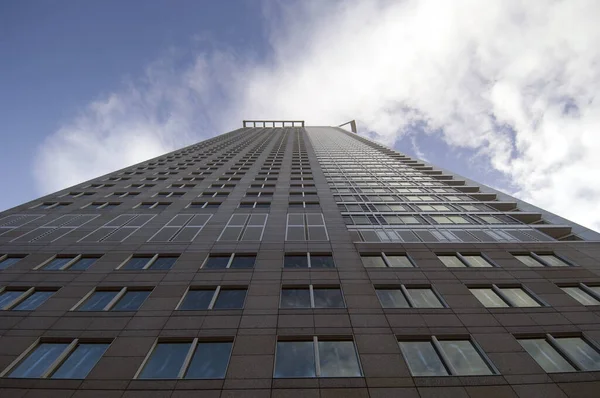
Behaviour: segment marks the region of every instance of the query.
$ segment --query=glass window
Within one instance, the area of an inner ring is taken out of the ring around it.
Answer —
[[[492,263],[491,265],[483,256],[477,255],[463,255],[463,257],[467,262],[470,267],[492,267]]]
[[[119,292],[117,291],[95,291],[83,304],[79,306],[78,311],[101,311],[116,297]]]
[[[6,269],[10,267],[18,262],[23,258],[20,257],[7,257],[2,260],[0,260],[0,270]]]
[[[29,311],[34,310],[42,304],[51,296],[56,292],[53,291],[35,291],[24,300],[19,303],[19,304],[12,308],[12,310]]]
[[[382,257],[380,256],[361,256],[362,261],[365,267],[386,267],[386,265]]]
[[[437,255],[438,259],[443,262],[446,267],[466,267],[466,266],[457,256],[451,255]]]
[[[537,301],[532,298],[527,292],[520,288],[500,288],[501,292],[507,297],[513,306],[518,307],[539,307],[540,305]]]
[[[338,288],[314,288],[313,291],[315,308],[344,308],[345,306],[341,290]]]
[[[84,379],[96,364],[108,348],[109,344],[100,344],[95,343],[91,344],[78,344],[75,349],[62,364],[51,377],[53,378],[68,379]]]
[[[111,310],[116,311],[137,311],[141,306],[148,296],[150,295],[151,291],[137,291],[127,291],[111,309]]]
[[[310,256],[310,260],[311,268],[335,268],[335,264],[331,255],[315,255],[311,254]]]
[[[561,267],[566,267],[570,266],[570,265],[556,256],[554,255],[538,255],[538,257],[539,257],[550,266]]]
[[[409,259],[408,256],[402,255],[386,255],[387,260],[390,267],[413,267],[413,265]]]
[[[311,308],[310,288],[283,288],[281,295],[281,308]]]
[[[448,341],[440,341],[440,345],[444,351],[446,356],[456,371],[458,375],[485,375],[492,374],[492,371],[470,341],[466,340],[452,340]]]
[[[239,309],[243,308],[246,295],[246,289],[220,289],[218,296],[212,309]]]
[[[19,364],[10,372],[9,377],[22,378],[40,378],[47,372],[49,368],[70,344],[64,343],[41,343]]]
[[[149,263],[152,258],[153,257],[131,257],[125,264],[122,268],[122,269],[131,270],[140,270],[144,268]]]
[[[308,259],[306,255],[285,255],[284,258],[284,268],[308,268]]]
[[[211,302],[215,292],[215,289],[209,289],[205,290],[189,290],[179,308],[179,310],[207,310]]]
[[[355,348],[353,341],[319,341],[318,344],[320,371],[320,377],[358,377],[362,376]]]
[[[23,292],[25,291],[2,291],[4,292],[0,292],[0,308],[4,308],[25,293]]]
[[[581,338],[577,337],[566,337],[562,338],[556,338],[557,344],[575,360],[582,370],[591,371],[595,371],[600,370],[600,353],[594,348]]]
[[[225,256],[211,256],[213,255],[209,256],[204,266],[204,268],[209,269],[225,269],[229,263],[230,257],[229,255]]]
[[[279,341],[277,344],[274,378],[289,378],[312,377],[316,376],[314,349],[314,343],[311,341]]]
[[[221,379],[225,377],[228,364],[233,343],[229,342],[203,342],[197,344],[195,351],[185,375],[184,378],[189,379]]]
[[[140,374],[139,378],[144,379],[172,379],[177,378],[191,346],[191,343],[158,343],[154,349],[143,370]]]
[[[42,269],[45,270],[59,270],[74,259],[76,257],[63,257],[59,258],[56,258],[52,260],[45,265],[44,265]]]
[[[377,295],[383,308],[408,308],[410,307],[408,302],[402,293],[401,289],[376,289]]]
[[[83,257],[85,258],[81,258],[72,264],[68,269],[72,271],[75,270],[86,270],[95,263],[98,259],[99,258],[91,257]]]
[[[235,255],[231,263],[230,268],[235,269],[249,269],[254,268],[256,257],[257,256],[245,255]]]
[[[410,341],[408,342],[400,342],[399,344],[403,355],[413,376],[440,376],[449,374],[431,342],[427,341]]]
[[[486,307],[508,307],[508,304],[490,288],[471,288],[470,290],[473,295]]]
[[[544,339],[520,339],[519,342],[523,347],[544,370],[545,371],[550,373],[555,372],[568,372],[575,371],[575,368]]]
[[[600,305],[600,301],[590,295],[579,287],[564,287],[560,289],[584,305]]]
[[[523,263],[529,267],[543,267],[544,265],[532,257],[528,255],[514,255],[515,258]]]
[[[149,269],[154,270],[167,270],[171,268],[174,264],[177,261],[178,257],[163,257],[159,256],[150,266]]]
[[[407,291],[413,303],[416,308],[444,308],[444,305],[442,303],[432,290],[428,288],[408,288]]]

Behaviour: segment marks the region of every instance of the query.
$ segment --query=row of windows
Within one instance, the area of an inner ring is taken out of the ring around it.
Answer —
[[[436,225],[474,225],[519,224],[520,222],[506,215],[445,215],[430,215],[372,214],[367,215],[361,214],[342,215],[346,225]]]
[[[63,270],[72,270],[79,271],[86,270],[98,260],[99,256],[68,255],[52,256],[33,269],[50,271]],[[117,268],[127,270],[166,270],[171,268],[178,259],[178,255],[136,255],[132,256]],[[210,254],[201,266],[206,269],[253,268],[256,260],[256,254]],[[495,262],[484,254],[467,254],[456,253],[452,254],[438,254],[438,258],[447,268],[464,268],[499,267]],[[334,268],[335,264],[331,254],[307,253],[305,254],[285,254],[283,264],[283,268]],[[416,263],[409,255],[378,253],[379,254],[361,254],[363,265],[368,268],[405,267],[417,267]],[[528,267],[567,267],[576,266],[572,262],[554,254],[542,253],[530,253],[526,254],[514,253],[514,257]],[[3,255],[0,258],[0,270],[8,268],[20,261],[25,256]]]
[[[172,204],[172,202],[143,202],[133,206],[133,209],[149,209],[162,211]],[[187,209],[215,209],[220,207],[221,202],[192,202],[184,207]],[[110,210],[122,204],[121,202],[93,202],[80,208],[89,208],[105,210]],[[288,205],[291,208],[303,208],[316,209],[321,207],[318,201],[290,201]],[[270,202],[252,202],[244,201],[240,203],[239,208],[257,208],[266,209],[270,208]],[[46,202],[37,206],[46,209],[62,208],[71,205],[71,202]],[[272,195],[247,195],[247,197],[269,197]],[[219,197],[219,195],[212,196],[207,194],[208,197]]]
[[[79,311],[137,311],[152,292],[153,288],[135,287],[95,288],[71,309]],[[218,286],[214,287],[194,286],[187,289],[176,310],[243,309],[247,293],[247,286]],[[280,308],[346,308],[341,286],[327,285],[296,285],[284,284],[281,289],[280,300]],[[441,295],[430,286],[414,285],[388,285],[374,287],[382,308],[448,308]],[[539,307],[548,305],[525,287],[518,285],[479,284],[469,287],[469,291],[484,306],[488,308],[519,307]],[[32,311],[45,303],[59,288],[43,288],[12,287],[0,289],[0,310]],[[600,286],[590,286],[582,284],[578,286],[568,286],[560,288],[583,305],[600,305]],[[240,268],[249,268],[243,262]]]
[[[454,253],[450,254],[438,254],[437,257],[446,267],[454,268],[475,267],[499,267],[494,261],[484,254],[469,254]],[[531,253],[513,253],[512,255],[523,264],[529,267],[566,267],[575,266],[576,264],[564,258],[554,254],[529,252]],[[415,261],[409,256],[401,254],[394,254],[379,253],[375,254],[362,254],[361,258],[365,267],[416,267]]]
[[[453,229],[436,229],[432,228],[414,229],[404,229],[381,228],[373,227],[357,229],[348,229],[354,242],[405,242],[409,243],[416,242],[525,242],[554,241],[554,239],[548,235],[533,228],[524,229],[520,228],[505,228],[483,229],[479,228],[457,229],[452,225],[447,225]]]

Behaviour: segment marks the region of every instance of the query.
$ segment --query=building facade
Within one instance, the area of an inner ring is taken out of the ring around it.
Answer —
[[[245,397],[384,398],[596,397],[600,396],[600,235],[551,213],[337,127],[305,127],[303,122],[247,123],[245,127],[52,194],[0,213],[0,397],[123,398]]]

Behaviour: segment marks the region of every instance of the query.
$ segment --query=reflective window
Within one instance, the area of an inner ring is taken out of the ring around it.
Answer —
[[[560,289],[584,305],[600,305],[600,301],[595,297],[590,294],[591,292],[593,295],[593,290],[589,293],[585,291],[579,287],[564,287]]]
[[[470,340],[439,340],[432,336],[432,341],[403,341],[399,342],[400,347],[406,361],[413,376],[465,375],[488,375],[494,373],[487,359],[484,358],[482,353],[478,351]],[[439,352],[443,352],[443,357]]]
[[[64,343],[41,343],[9,373],[8,377],[25,378],[37,378],[48,377],[62,379],[84,379],[100,359],[108,347],[109,343],[80,343],[75,339],[74,344]],[[62,355],[66,357],[63,362],[56,364],[56,360]]]
[[[127,291],[117,302],[110,310],[117,311],[137,311],[141,306],[148,296],[150,295],[151,291],[137,291]]]
[[[98,259],[99,258],[91,257],[83,257],[76,261],[67,268],[72,271],[76,270],[80,271],[81,270],[86,270],[95,263]]]
[[[228,364],[233,343],[229,342],[203,342],[197,344],[195,351],[184,377],[187,379],[221,379],[225,377]]]
[[[310,254],[310,267],[313,268],[335,268],[335,264],[331,255],[322,255]]]
[[[362,261],[364,266],[367,267],[386,267],[386,263],[385,262],[381,256],[361,256]]]
[[[230,268],[235,269],[249,269],[254,268],[255,260],[256,260],[256,256],[250,255],[235,255],[232,260],[230,266]]]
[[[431,289],[427,288],[408,288],[407,291],[412,302],[414,307],[419,308],[443,308],[444,306],[436,295]]]
[[[547,372],[566,372],[575,371],[575,368],[544,339],[522,339],[518,341],[540,366]]]
[[[34,291],[33,293],[23,300],[18,304],[12,308],[12,310],[25,311],[31,311],[36,309],[55,293],[54,291]]]
[[[49,368],[64,351],[69,345],[68,343],[41,343],[22,361],[9,373],[9,377],[22,378],[41,378],[49,369]]]
[[[413,376],[434,376],[447,375],[449,374],[432,343],[428,341],[409,341],[399,343],[402,353],[406,361]]]
[[[555,339],[560,348],[570,355],[577,363],[581,370],[592,371],[600,370],[600,353],[584,340],[578,337],[564,337]]]
[[[308,268],[308,257],[305,255],[285,255],[284,258],[284,268]]]
[[[0,270],[6,269],[10,267],[19,262],[22,258],[20,257],[5,257],[2,259],[3,256],[0,256]]]
[[[310,288],[283,288],[281,294],[281,299],[280,308],[311,308]]]
[[[539,258],[545,262],[548,266],[555,267],[567,267],[571,265],[567,263],[558,257],[554,255],[538,255]]]
[[[453,340],[447,341],[441,340],[440,344],[446,356],[450,362],[452,367],[458,375],[485,375],[492,374],[492,371],[470,341],[466,340]]]
[[[308,287],[304,287],[282,288],[280,308],[344,308],[345,306],[341,290],[338,288],[319,288],[310,286]]]
[[[341,290],[338,288],[313,288],[314,302],[315,308],[344,308],[345,306]]]
[[[210,255],[207,259],[206,263],[205,263],[203,268],[208,269],[223,269],[227,268],[228,265],[230,260],[230,255],[224,256]]]
[[[493,284],[491,288],[471,288],[470,291],[484,306],[489,307],[538,307],[542,305],[522,288],[504,287],[500,287]]]
[[[126,264],[122,267],[122,269],[131,270],[140,270],[145,268],[152,259],[152,257],[132,257],[132,258],[128,260]]]
[[[12,303],[20,297],[26,292],[22,291],[8,291],[4,290],[6,291],[0,292],[0,308],[5,309],[8,305]]]
[[[286,342],[279,341],[276,348],[277,350],[275,362],[275,367],[274,378],[289,378],[316,377],[314,345],[313,341],[284,341]]]
[[[388,263],[390,267],[413,267],[413,265],[409,259],[408,256],[402,255],[388,255],[386,254],[387,263]]]
[[[178,310],[204,310],[208,309],[214,295],[216,289],[210,289],[206,290],[189,290],[186,295]]]
[[[409,308],[410,306],[401,289],[377,289],[376,292],[381,304],[383,308]]]
[[[449,255],[437,255],[438,259],[447,267],[466,267],[466,266],[457,256]]]
[[[156,260],[152,262],[148,268],[148,269],[155,270],[166,270],[171,269],[173,265],[174,265],[178,258],[179,257],[175,257],[159,256]]]
[[[356,350],[353,341],[318,341],[315,337],[312,341],[279,341],[277,344],[277,349],[274,376],[276,378],[334,377],[361,377],[362,375]],[[316,366],[315,353],[315,349],[318,356],[319,367]]]
[[[177,378],[190,349],[192,343],[158,343],[154,349],[143,370],[138,377],[141,379],[172,379]]]
[[[540,262],[532,257],[528,255],[514,255],[515,258],[521,262],[529,267],[542,267],[545,265]]]
[[[479,255],[464,255],[463,257],[466,261],[469,267],[492,267],[492,264],[491,264],[483,257]]]
[[[108,348],[109,344],[100,344],[94,343],[92,344],[78,344],[74,351],[72,351],[68,357],[52,375],[51,378],[68,379],[82,379],[86,377]]]
[[[42,267],[43,270],[59,270],[75,259],[75,257],[59,257],[61,258],[56,258],[52,260]]]
[[[77,308],[78,311],[100,311],[104,310],[111,301],[118,295],[119,291],[95,291],[84,303]]]
[[[239,309],[243,308],[247,290],[245,289],[221,289],[213,306],[213,309]]]

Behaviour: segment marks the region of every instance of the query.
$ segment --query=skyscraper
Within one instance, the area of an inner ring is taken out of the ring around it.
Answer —
[[[242,128],[52,194],[0,213],[0,397],[148,398],[219,397],[423,397],[597,397],[600,386],[600,234],[490,188],[417,160],[338,127],[305,127],[303,122],[249,122]]]

